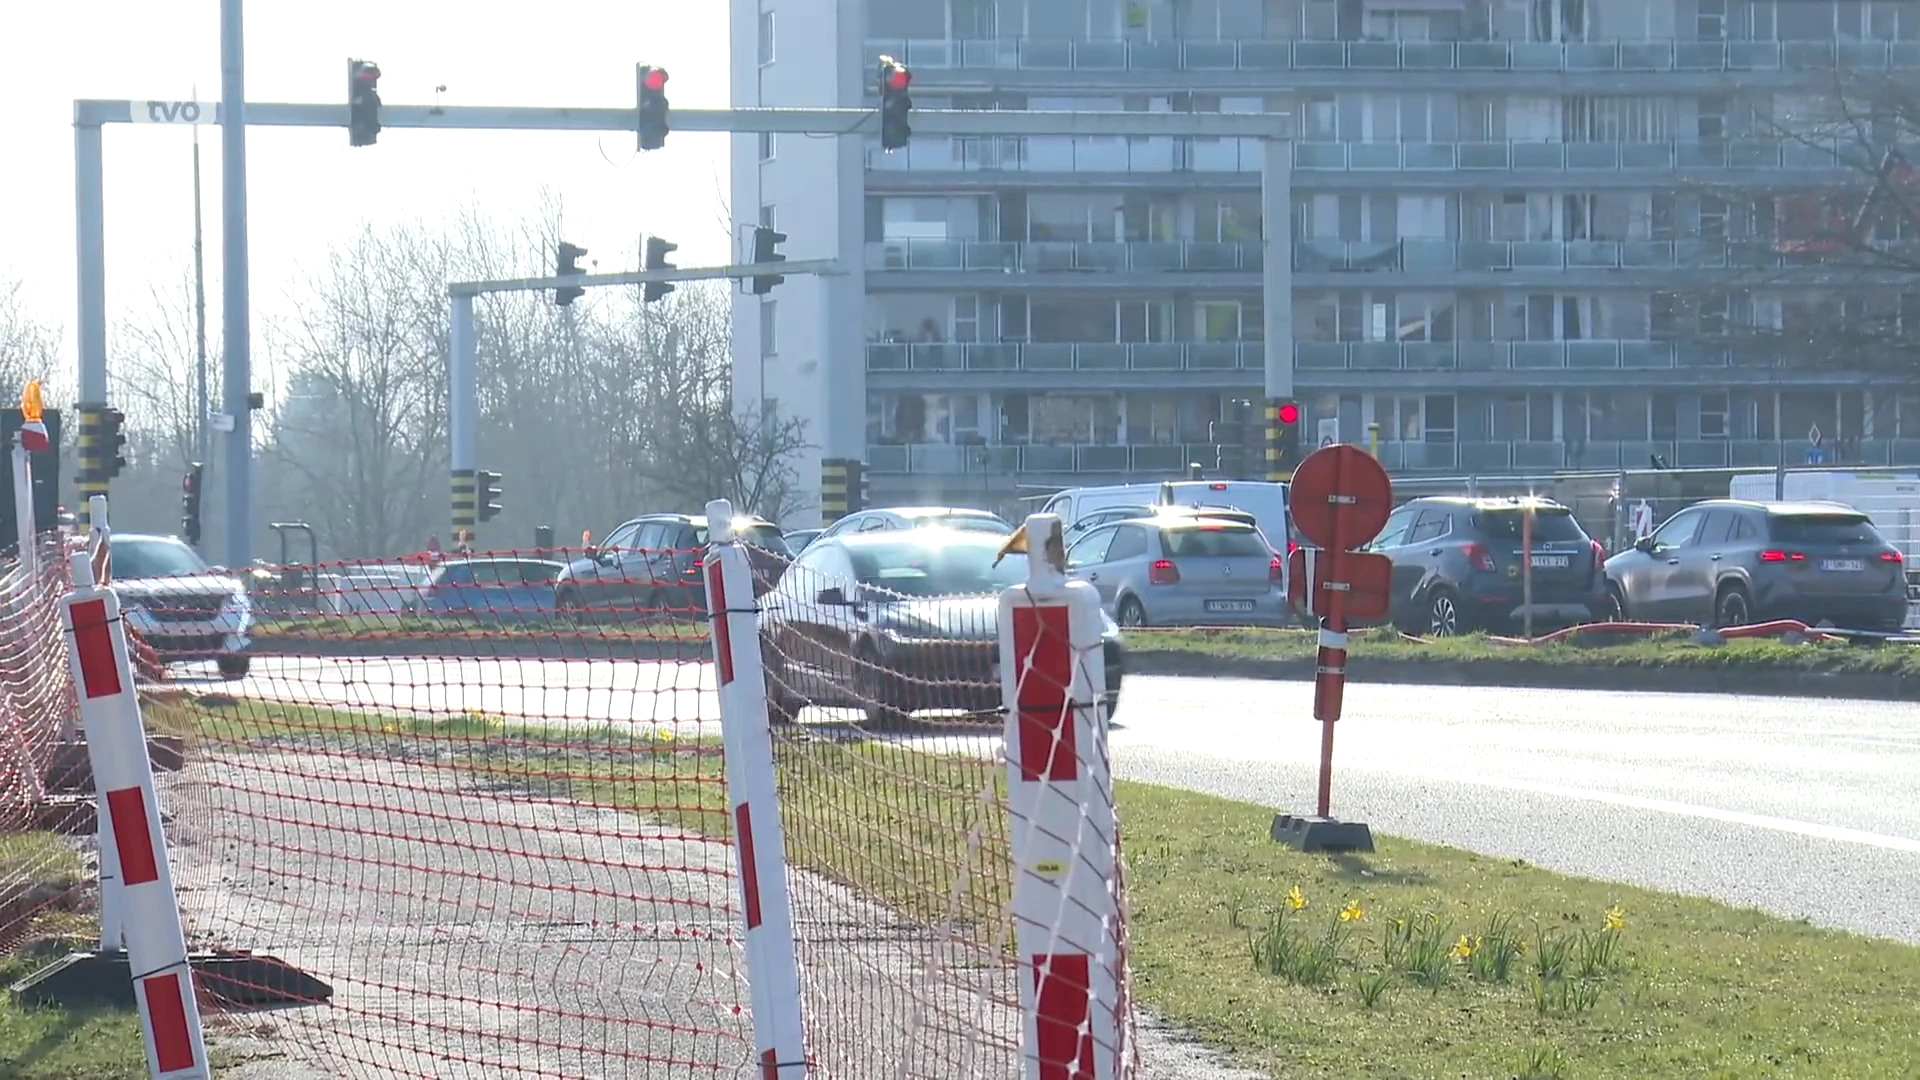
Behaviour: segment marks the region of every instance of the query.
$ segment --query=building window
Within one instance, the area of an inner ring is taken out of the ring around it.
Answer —
[[[1699,405],[1699,434],[1702,439],[1713,440],[1722,440],[1729,437],[1729,395],[1723,392],[1701,394]]]
[[[775,59],[775,16],[773,12],[764,11],[759,14],[758,25],[758,64],[764,66],[772,64]]]
[[[1455,399],[1452,394],[1436,394],[1424,396],[1422,422],[1424,441],[1430,443],[1449,444],[1454,442],[1456,434]]]
[[[771,132],[761,132],[758,136],[758,160],[762,162],[772,161],[775,157],[775,135]]]
[[[777,302],[772,300],[762,300],[760,307],[760,354],[762,358],[770,358],[777,355],[776,333],[777,325]]]
[[[758,223],[759,227],[770,229],[777,228],[776,208],[774,204],[762,204],[759,211]]]

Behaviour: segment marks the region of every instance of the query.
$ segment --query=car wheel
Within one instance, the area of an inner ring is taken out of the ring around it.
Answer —
[[[229,655],[216,658],[217,669],[222,678],[231,681],[245,678],[250,670],[250,657],[245,655]]]
[[[1455,636],[1462,631],[1462,619],[1457,597],[1449,588],[1436,588],[1429,594],[1427,606],[1427,634],[1433,637]]]
[[[900,729],[911,720],[911,713],[894,703],[894,688],[890,673],[886,671],[876,650],[869,646],[863,646],[859,652],[854,682],[858,699],[865,712],[865,726],[872,730],[886,731]]]
[[[763,651],[763,666],[769,722],[776,727],[795,723],[800,711],[806,704],[805,700],[791,690],[788,684],[784,661],[776,653],[770,654]]]
[[[571,590],[567,590],[560,593],[555,600],[556,613],[560,620],[576,624],[582,621],[583,613],[583,607],[579,596]]]
[[[1721,629],[1750,625],[1751,620],[1751,608],[1746,589],[1739,584],[1723,585],[1716,598],[1714,612],[1714,627]]]
[[[1608,608],[1601,613],[1604,621],[1625,622],[1628,618],[1628,612],[1626,600],[1623,592],[1619,585],[1610,583],[1608,587]]]
[[[1116,621],[1122,628],[1141,628],[1148,625],[1144,607],[1136,597],[1126,597],[1119,605],[1116,612]]]

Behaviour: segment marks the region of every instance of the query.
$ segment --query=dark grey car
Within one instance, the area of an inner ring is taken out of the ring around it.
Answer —
[[[1481,629],[1503,629],[1524,622],[1531,588],[1531,611],[1537,625],[1572,624],[1607,612],[1611,606],[1601,571],[1602,551],[1565,507],[1550,500],[1440,496],[1416,498],[1395,510],[1369,549],[1389,556],[1393,563],[1392,620],[1407,633],[1443,636]]]
[[[1681,510],[1633,548],[1608,560],[1605,570],[1617,604],[1628,618],[1725,627],[1783,618],[1815,624],[1828,620],[1841,628],[1894,631],[1902,627],[1908,610],[1905,565],[1900,552],[1880,535],[1865,514],[1839,503],[1762,503],[1713,499]]]

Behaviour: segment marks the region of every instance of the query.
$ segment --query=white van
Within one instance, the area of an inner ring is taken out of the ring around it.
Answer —
[[[1183,480],[1157,483],[1143,483],[1066,489],[1046,499],[1038,512],[1056,515],[1070,529],[1078,519],[1107,508],[1137,504],[1170,504],[1197,507],[1229,507],[1251,514],[1270,545],[1284,553],[1291,539],[1290,514],[1287,504],[1289,485],[1263,481]]]

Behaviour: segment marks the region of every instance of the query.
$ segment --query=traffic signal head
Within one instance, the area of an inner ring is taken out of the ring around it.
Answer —
[[[563,241],[558,244],[556,260],[556,276],[562,277],[580,275],[585,271],[579,266],[579,262],[587,253],[587,249]],[[555,288],[554,299],[557,306],[567,307],[576,299],[584,295],[584,288],[577,286],[563,286]]]
[[[353,148],[374,145],[381,129],[380,116],[381,100],[377,89],[381,73],[377,63],[361,60],[349,60],[349,84],[348,91],[350,144]]]
[[[906,146],[911,137],[910,116],[912,105],[910,93],[912,78],[910,71],[902,64],[890,56],[883,56],[879,58],[878,77],[880,97],[881,143],[883,150],[890,151]]]
[[[666,261],[668,256],[679,246],[656,236],[649,236],[646,241],[644,269],[649,271],[675,269],[674,265]],[[669,282],[651,282],[643,284],[643,302],[651,303],[662,298],[675,289],[675,285]]]
[[[778,252],[778,246],[787,240],[787,235],[767,227],[756,227],[754,233],[753,262],[757,264],[773,263],[786,261],[786,256]],[[784,275],[769,274],[757,276],[752,280],[752,292],[756,295],[764,295],[786,279]]]
[[[1300,416],[1299,408],[1296,403],[1286,402],[1279,406],[1277,417],[1281,425],[1292,426],[1298,424]]]
[[[1302,413],[1297,403],[1291,400],[1269,401],[1268,420],[1267,472],[1269,481],[1288,478],[1301,461],[1300,436]]]
[[[502,511],[501,499],[502,495],[501,487],[502,475],[496,472],[480,470],[476,472],[477,504],[477,516],[480,521],[485,522],[499,515]]]
[[[665,91],[669,76],[666,69],[643,64],[637,66],[637,87],[638,109],[637,121],[638,145],[641,150],[656,150],[663,147],[669,128],[669,103]]]
[[[100,458],[106,479],[117,477],[127,466],[125,451],[127,439],[124,429],[125,414],[115,408],[103,411],[100,438]]]
[[[182,483],[182,537],[191,545],[197,546],[202,536],[202,483],[204,468],[203,463],[195,462],[190,464]]]

